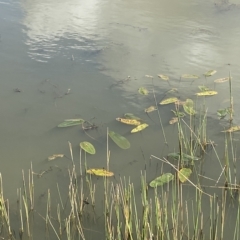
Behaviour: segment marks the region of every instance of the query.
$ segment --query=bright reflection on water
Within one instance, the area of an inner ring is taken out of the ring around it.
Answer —
[[[96,146],[97,156],[87,156],[88,166],[101,168],[106,166],[106,135],[107,127],[127,137],[131,143],[131,149],[123,151],[109,141],[111,153],[110,169],[120,176],[131,176],[131,180],[140,188],[139,174],[147,165],[148,181],[160,173],[156,170],[159,163],[153,161],[149,164],[150,153],[160,157],[176,150],[177,128],[167,123],[172,116],[171,106],[159,107],[169,147],[165,145],[157,113],[150,114],[150,118],[142,111],[155,103],[152,94],[146,97],[138,94],[137,89],[142,86],[152,89],[152,81],[144,75],[154,75],[154,87],[157,103],[163,98],[165,92],[171,88],[178,88],[177,96],[182,100],[193,97],[199,86],[204,84],[220,92],[213,98],[206,98],[206,104],[211,121],[208,121],[211,140],[217,141],[223,137],[219,134],[223,128],[217,119],[216,110],[228,106],[228,84],[214,85],[213,79],[228,76],[230,70],[233,77],[233,96],[237,97],[240,90],[239,82],[240,70],[240,49],[239,45],[240,35],[239,25],[240,19],[240,8],[237,2],[219,1],[183,1],[175,0],[171,1],[157,0],[150,1],[136,0],[129,1],[89,0],[56,1],[52,0],[44,1],[28,0],[16,1],[0,0],[0,56],[1,76],[0,81],[1,137],[0,141],[1,151],[1,167],[6,195],[12,199],[16,198],[16,188],[21,186],[21,170],[29,168],[31,162],[36,173],[47,171],[45,176],[35,181],[37,192],[37,204],[45,210],[47,188],[56,189],[56,182],[60,182],[61,190],[67,187],[68,177],[67,169],[72,163],[67,159],[62,159],[49,163],[45,159],[52,154],[62,153],[69,156],[68,141],[72,142],[76,165],[79,161],[79,141],[90,141]],[[150,127],[143,132],[136,135],[129,133],[131,128],[116,122],[115,118],[127,112],[132,112],[148,122]],[[97,131],[89,131],[87,136],[79,127],[64,129],[55,128],[59,123],[68,118],[83,118],[92,121],[99,126]],[[216,75],[206,80],[202,77],[195,81],[179,81],[179,75],[186,73],[201,75],[211,69],[217,69]],[[220,169],[216,173],[210,169],[217,169],[211,161],[204,173],[217,180]],[[156,78],[158,74],[167,74],[170,78],[169,83]],[[239,112],[235,111],[235,125],[240,123]],[[235,101],[234,109],[239,109],[239,102]],[[70,89],[70,94],[64,94]],[[18,88],[22,92],[15,92]]]

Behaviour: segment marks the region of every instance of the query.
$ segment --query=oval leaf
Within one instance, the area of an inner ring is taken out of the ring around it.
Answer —
[[[124,116],[126,119],[133,119],[141,121],[141,118],[138,117],[131,113],[125,113]]]
[[[146,88],[142,87],[141,86],[138,90],[139,93],[143,95],[148,95],[148,90]]]
[[[92,174],[98,176],[102,176],[109,177],[114,175],[114,173],[106,170],[104,169],[88,169],[86,172],[90,174]]]
[[[208,77],[213,75],[218,71],[214,70],[210,70],[203,75],[206,77]]]
[[[195,160],[195,161],[199,160],[199,158],[194,156],[193,156],[183,153],[182,155],[183,159],[181,160],[186,161],[190,161]],[[180,160],[180,153],[169,153],[167,156],[167,157],[172,158],[175,160]]]
[[[124,137],[119,134],[114,132],[115,131],[109,131],[109,135],[112,140],[121,148],[123,149],[127,149],[130,148],[130,144],[128,140]]]
[[[216,83],[221,83],[229,81],[229,77],[224,77],[226,78],[220,78],[213,81]]]
[[[148,113],[152,112],[158,109],[157,108],[156,106],[151,106],[147,108],[144,110],[147,114]]]
[[[184,74],[180,77],[185,78],[195,79],[199,78],[199,76],[191,74]]]
[[[138,120],[132,119],[116,118],[116,120],[125,124],[132,125],[139,125],[142,123]]]
[[[150,182],[149,186],[152,187],[156,187],[161,186],[173,180],[174,179],[174,175],[170,173],[166,173],[162,175],[161,176],[156,178],[152,181]]]
[[[159,74],[158,77],[161,78],[161,79],[166,81],[169,80],[169,77],[166,75]]]
[[[217,92],[215,91],[206,91],[198,93],[194,94],[196,95],[199,96],[212,96],[217,94]]]
[[[142,124],[131,130],[131,133],[135,133],[141,131],[150,125],[147,124],[145,123],[143,124]]]
[[[90,154],[95,154],[96,152],[95,148],[94,147],[91,143],[85,141],[80,143],[80,147],[85,151]]]
[[[85,120],[81,119],[66,119],[66,120],[57,126],[60,127],[69,127],[77,125],[79,125],[85,122]]]
[[[163,100],[158,104],[163,105],[164,105],[177,102],[179,100],[175,97],[171,97],[173,98],[168,98]]]
[[[190,175],[192,174],[192,170],[188,168],[182,168],[178,173],[178,177],[179,179],[182,183],[186,181],[188,178],[189,180]]]

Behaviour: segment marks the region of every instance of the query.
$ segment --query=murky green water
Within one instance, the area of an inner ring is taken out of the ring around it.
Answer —
[[[149,181],[158,174],[156,170],[157,162],[148,163],[151,154],[161,157],[177,148],[177,128],[167,123],[173,115],[170,111],[173,107],[168,106],[159,108],[169,148],[164,144],[164,140],[156,111],[150,115],[151,119],[144,113],[144,109],[154,104],[153,96],[141,96],[137,91],[142,85],[152,90],[152,82],[145,74],[154,76],[154,87],[158,103],[163,98],[166,91],[172,88],[178,88],[177,96],[182,100],[186,98],[193,98],[198,86],[204,84],[218,91],[218,95],[212,98],[206,98],[206,104],[211,121],[209,121],[209,132],[212,140],[216,142],[222,138],[219,132],[224,128],[217,119],[216,110],[228,106],[228,85],[225,83],[217,85],[213,83],[214,79],[228,76],[230,70],[233,77],[233,95],[235,99],[235,109],[239,109],[238,96],[240,89],[239,47],[240,33],[239,29],[240,15],[240,8],[237,2],[223,3],[208,1],[135,1],[100,1],[96,0],[82,1],[10,1],[0,0],[0,64],[1,68],[0,91],[1,122],[0,127],[1,171],[6,196],[13,199],[11,205],[15,206],[16,189],[22,185],[22,170],[27,171],[32,161],[34,172],[39,173],[52,167],[53,171],[36,180],[38,204],[44,206],[46,199],[45,194],[48,188],[55,188],[57,181],[63,189],[68,178],[67,169],[72,163],[67,159],[60,159],[53,162],[47,162],[47,157],[56,153],[69,155],[68,140],[72,143],[76,163],[79,159],[79,142],[90,141],[96,146],[97,155],[88,157],[88,166],[100,168],[106,166],[106,135],[107,127],[127,137],[131,143],[131,149],[123,151],[111,142],[108,143],[111,153],[110,168],[119,176],[130,176],[136,187],[140,186],[139,175],[147,164]],[[149,123],[150,127],[140,134],[130,134],[131,128],[115,121],[115,117],[120,117],[127,112],[134,113]],[[55,128],[59,123],[68,118],[82,118],[93,122],[100,127],[96,130],[88,131],[89,137],[78,127],[63,129]],[[186,80],[179,82],[180,76],[184,73],[201,75],[210,69],[216,69],[218,73],[205,81],[203,77],[199,80],[192,81]],[[157,74],[167,74],[170,78],[169,84],[157,78]],[[239,125],[240,117],[239,112],[235,111],[234,122]],[[213,178],[217,179],[218,175],[207,168]],[[210,161],[210,167],[216,167]]]

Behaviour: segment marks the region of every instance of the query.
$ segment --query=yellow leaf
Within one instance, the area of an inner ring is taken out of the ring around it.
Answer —
[[[182,183],[186,181],[188,178],[189,180],[190,175],[192,174],[192,170],[188,168],[182,168],[178,173],[178,177],[179,179]]]
[[[157,108],[156,106],[151,106],[147,108],[144,110],[146,113],[149,113],[158,109]]]
[[[148,93],[149,93],[147,89],[143,87],[140,87],[138,90],[139,93],[143,95],[148,95]]]
[[[232,132],[239,131],[240,130],[240,126],[234,126],[224,131],[221,132]]]
[[[112,172],[110,172],[104,169],[88,169],[86,172],[90,174],[92,174],[98,176],[104,176],[109,177],[114,175],[114,173]]]
[[[165,81],[169,80],[169,77],[165,75],[160,74],[157,76],[163,80],[167,80]]]
[[[131,133],[135,133],[141,131],[150,125],[147,124],[145,123],[143,124],[142,124],[131,130]]]
[[[196,93],[197,96],[210,96],[215,95],[218,93],[215,91],[206,91],[202,92]]]
[[[161,101],[159,104],[162,105],[173,103],[177,102],[179,100],[175,97],[171,97],[173,98],[168,98]]]
[[[120,118],[116,118],[116,120],[125,124],[134,125],[139,125],[142,123],[140,121],[133,119],[128,119]]]

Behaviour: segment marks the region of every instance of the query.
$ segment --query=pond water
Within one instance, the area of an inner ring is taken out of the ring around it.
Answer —
[[[214,84],[213,80],[228,76],[230,71],[233,78],[233,90],[235,114],[233,123],[240,124],[238,95],[240,90],[240,43],[240,6],[237,1],[178,1],[154,0],[150,1],[136,0],[128,1],[90,0],[86,1],[22,0],[0,0],[0,64],[1,68],[0,95],[1,122],[0,127],[1,171],[5,196],[10,199],[10,204],[15,207],[16,189],[22,186],[22,169],[26,175],[32,162],[35,173],[51,170],[41,178],[36,179],[36,196],[44,196],[49,188],[56,188],[56,182],[64,188],[68,179],[67,170],[72,165],[68,158],[59,159],[53,162],[48,162],[47,157],[53,154],[60,153],[70,156],[68,142],[72,143],[74,159],[78,165],[79,159],[79,142],[84,141],[92,142],[96,148],[97,154],[93,156],[87,156],[88,167],[101,168],[106,166],[107,138],[107,127],[128,138],[131,143],[130,150],[122,150],[109,140],[110,158],[110,168],[118,176],[130,176],[136,187],[140,186],[139,176],[141,171],[147,166],[149,181],[160,174],[156,166],[160,163],[153,160],[149,165],[149,158],[151,154],[161,157],[177,149],[177,127],[167,123],[173,115],[171,111],[175,107],[169,105],[159,108],[166,138],[166,145],[157,112],[146,115],[144,109],[155,104],[153,95],[144,96],[137,93],[140,86],[153,89],[152,80],[145,75],[154,76],[153,84],[157,102],[161,101],[165,96],[166,91],[177,87],[176,96],[183,100],[190,98],[194,99],[199,85],[205,85],[219,92],[217,96],[206,98],[205,103],[208,109],[209,138],[219,144],[221,150],[223,137],[220,131],[224,129],[226,122],[218,120],[216,110],[229,106],[229,88],[227,83]],[[143,133],[130,134],[131,127],[124,125],[114,120],[128,112],[133,113],[146,121],[150,125]],[[55,127],[64,120],[71,118],[82,118],[95,124],[99,128],[84,133],[80,127],[61,129]],[[219,171],[215,172],[210,169],[216,168],[212,161],[204,171],[216,180],[219,176]],[[193,81],[186,79],[180,81],[180,76],[185,73],[198,75],[202,78]],[[206,79],[202,75],[210,69],[218,70],[215,75]],[[170,80],[166,82],[157,77],[158,73],[169,75]],[[45,206],[46,197],[38,198],[38,204]]]

